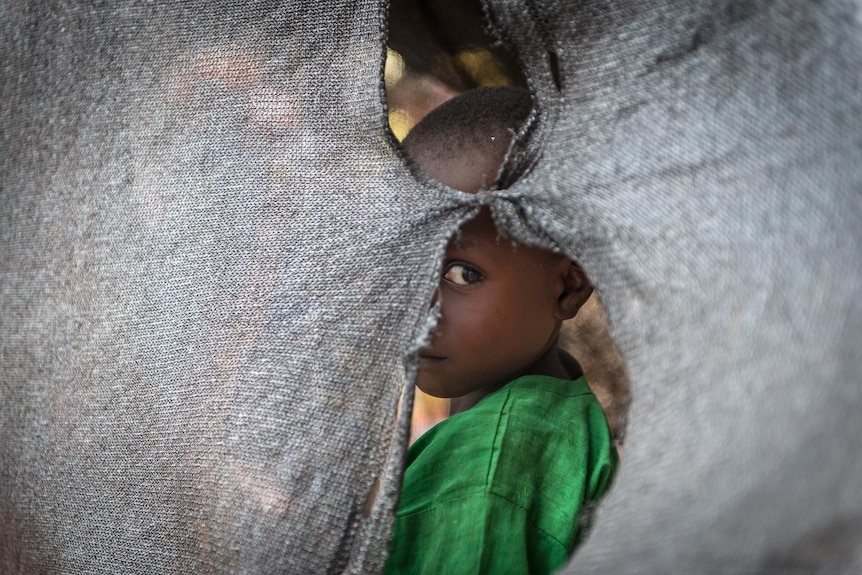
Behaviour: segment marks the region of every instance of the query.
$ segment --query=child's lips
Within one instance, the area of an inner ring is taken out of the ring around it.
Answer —
[[[419,367],[420,369],[434,366],[446,360],[448,358],[427,354],[419,354]]]

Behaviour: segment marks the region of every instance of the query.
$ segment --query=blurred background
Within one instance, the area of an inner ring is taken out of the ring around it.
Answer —
[[[424,115],[458,93],[479,87],[509,85],[526,85],[513,56],[500,46],[495,46],[485,33],[482,9],[477,0],[392,0],[390,8],[389,36],[385,74],[390,126],[400,141]]]

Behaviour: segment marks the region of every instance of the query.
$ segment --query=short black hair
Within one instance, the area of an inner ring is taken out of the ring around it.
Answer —
[[[502,156],[508,149],[512,138],[532,111],[532,99],[527,89],[507,86],[475,89],[464,93],[446,102],[428,114],[415,126],[402,143],[406,151],[414,158],[421,156],[436,162],[445,162],[467,153],[485,154]]]

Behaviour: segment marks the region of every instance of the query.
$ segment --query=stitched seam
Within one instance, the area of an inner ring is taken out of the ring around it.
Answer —
[[[402,518],[420,514],[435,510],[443,506],[474,497],[478,495],[485,495],[489,493],[486,488],[478,489],[475,492],[449,499],[434,501],[431,505],[402,514],[398,513],[396,515],[397,518]]]
[[[512,398],[510,389],[506,389],[506,397],[499,414],[494,438],[492,442],[492,449],[489,457],[488,468],[484,488],[485,492],[489,491],[491,485],[492,477],[496,470],[496,465],[498,461],[501,448],[503,431],[502,430],[504,421],[508,420],[508,410]]]
[[[528,509],[507,497],[489,490],[487,493],[489,495],[505,501],[525,512],[525,517],[527,524],[555,542],[565,549],[568,549],[565,544],[543,529],[530,519]]]

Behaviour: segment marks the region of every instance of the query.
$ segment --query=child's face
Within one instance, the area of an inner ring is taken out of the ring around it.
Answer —
[[[489,213],[484,209],[479,216],[462,227],[460,237],[456,236],[447,247],[439,295],[442,316],[429,345],[420,351],[420,367],[418,386],[425,392],[438,397],[457,397],[482,389],[490,391],[521,375],[531,373],[530,369],[555,344],[560,324],[559,301],[567,268],[571,266],[570,260],[541,249],[513,245],[509,240],[500,237]]]

